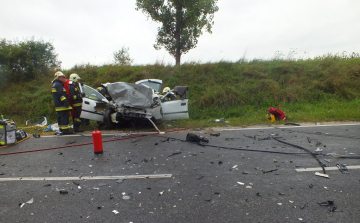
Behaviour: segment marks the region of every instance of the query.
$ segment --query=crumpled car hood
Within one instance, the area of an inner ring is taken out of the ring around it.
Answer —
[[[153,94],[152,89],[146,86],[139,84],[139,85],[123,82],[114,82],[116,83],[111,83],[107,85],[108,91],[114,102],[119,106],[127,106],[135,108],[142,109],[150,108],[152,104],[153,100]]]

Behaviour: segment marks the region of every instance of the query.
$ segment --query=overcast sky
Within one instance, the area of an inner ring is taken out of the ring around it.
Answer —
[[[340,54],[345,51],[349,53],[355,52],[360,54],[360,0],[218,0],[219,11],[215,15],[212,35],[205,32],[199,39],[197,47],[182,56],[181,62],[193,62],[204,63],[225,60],[234,62],[244,57],[248,60],[257,59],[272,59],[279,50],[285,57],[306,58],[320,56],[327,53]],[[145,65],[159,62],[168,65],[174,65],[176,60],[163,49],[158,51],[153,48],[159,24],[149,19],[140,11],[135,10],[135,0],[63,0],[59,1],[51,0],[2,0],[0,8],[0,37],[9,40],[28,38],[33,36],[37,39],[41,38],[53,44],[64,69],[69,69],[77,64],[87,64],[100,65],[113,63],[113,52],[117,51],[124,46],[129,48],[130,57],[134,60],[133,65]]]

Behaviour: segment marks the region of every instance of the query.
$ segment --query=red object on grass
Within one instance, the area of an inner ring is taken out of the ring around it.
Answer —
[[[272,107],[268,109],[268,112],[274,114],[276,118],[283,120],[286,120],[287,118],[282,110],[275,108]]]

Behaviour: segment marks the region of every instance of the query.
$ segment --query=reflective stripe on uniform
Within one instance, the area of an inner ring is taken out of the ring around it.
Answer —
[[[59,129],[65,130],[63,129],[69,129],[69,126],[67,125],[59,125]]]
[[[73,107],[78,107],[82,106],[82,103],[77,103],[73,104]]]
[[[72,110],[72,107],[70,106],[68,107],[63,106],[59,107],[55,107],[55,111],[59,111]]]

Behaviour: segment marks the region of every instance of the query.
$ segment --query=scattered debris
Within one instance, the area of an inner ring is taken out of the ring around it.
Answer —
[[[244,185],[244,183],[242,182],[236,182],[240,185]]]
[[[281,206],[283,204],[281,203],[277,203],[277,205]]]
[[[120,213],[116,210],[111,211],[116,215]]]
[[[124,179],[120,179],[115,182],[117,183],[123,183]]]
[[[119,133],[121,134],[114,135],[113,138],[119,138],[128,137],[132,135],[131,133]]]
[[[195,142],[209,142],[209,140],[205,138],[192,133],[188,133],[186,137],[186,141]]]
[[[129,200],[130,198],[130,196],[126,195],[125,194],[122,198],[125,200]]]
[[[325,178],[329,178],[329,175],[328,174],[318,173],[320,172],[315,172],[315,173],[316,176],[320,176]]]
[[[307,185],[309,186],[309,188],[313,188],[313,184]]]
[[[50,184],[46,184],[42,187],[50,187],[52,185]]]
[[[59,192],[61,193],[59,194],[68,194],[68,191],[63,189],[62,188]]]
[[[162,191],[158,193],[160,194],[158,195],[162,196],[164,192],[165,191]]]
[[[212,122],[223,123],[230,123],[223,118],[219,118],[221,119],[217,119],[208,121],[208,122]]]
[[[32,199],[31,199],[25,203],[29,204],[32,204],[34,201],[33,197]]]
[[[336,165],[340,171],[340,172],[344,174],[348,174],[349,172],[348,173],[348,168],[343,164],[336,164]]]
[[[67,142],[66,145],[68,145],[75,144],[77,142],[75,141],[69,141],[71,142]]]
[[[321,202],[317,203],[321,206],[329,207],[329,211],[332,212],[338,211],[337,210],[337,206],[336,208],[335,203],[336,202],[332,201],[328,200],[330,201]]]
[[[299,123],[295,123],[287,122],[289,123],[285,123],[285,125],[289,125],[300,126],[300,124]]]
[[[269,173],[272,172],[279,170],[277,169],[271,169],[273,170],[268,170],[266,171],[262,170],[263,174]]]
[[[252,189],[252,186],[248,185],[244,188],[248,189]]]
[[[183,152],[175,152],[170,155],[167,157],[170,157],[181,154]]]
[[[99,183],[98,186],[99,187],[107,186],[107,184],[105,183]]]
[[[35,134],[34,132],[33,137],[36,138],[40,138],[40,134]]]
[[[204,175],[197,177],[197,180],[199,180],[205,177]]]
[[[194,128],[194,131],[201,131],[205,129],[202,128]]]
[[[210,136],[216,136],[216,137],[220,136],[220,133],[211,133]]]

